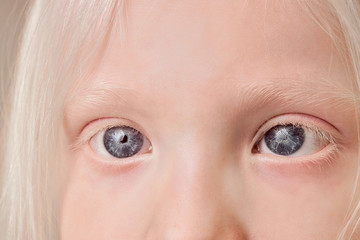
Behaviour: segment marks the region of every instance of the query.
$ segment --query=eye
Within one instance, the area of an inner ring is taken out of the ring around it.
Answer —
[[[299,125],[291,124],[284,124],[282,125],[277,125],[269,129],[258,142],[255,147],[258,153],[263,153],[279,155],[284,156],[300,156],[309,155],[316,152],[329,143],[328,137],[318,129],[311,129],[307,127]]]
[[[103,130],[97,134],[91,139],[90,143],[94,151],[100,155],[104,157],[127,158],[131,157],[141,152],[147,151],[151,151],[151,146],[149,142],[145,136],[140,132],[132,127],[126,126],[116,126]]]

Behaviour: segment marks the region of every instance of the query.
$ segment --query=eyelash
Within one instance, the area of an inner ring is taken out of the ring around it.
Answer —
[[[105,121],[109,122],[109,120],[102,119],[98,119],[93,121],[83,128],[83,133],[86,128],[90,127],[90,130],[84,132],[86,133],[81,135],[80,136],[77,140],[74,145],[71,146],[71,149],[75,150],[80,149],[83,145],[88,144],[89,144],[92,138],[102,132],[114,127],[118,127],[127,126],[135,129],[142,133],[145,137],[147,134],[135,124],[129,121],[110,120],[110,123],[104,124],[100,124]],[[102,127],[96,127],[100,125]],[[94,124],[96,126],[91,126]]]
[[[264,137],[267,132],[273,127],[278,125],[282,125],[291,124],[297,127],[300,127],[312,132],[317,137],[323,141],[328,143],[328,145],[333,145],[335,150],[337,150],[337,145],[334,137],[327,131],[315,125],[319,125],[317,124],[308,123],[312,121],[300,121],[296,118],[292,119],[287,119],[283,120],[281,119],[276,121],[277,117],[275,120],[271,120],[267,121],[260,126],[256,132],[254,139],[256,140],[252,146],[251,152],[254,154],[261,154],[259,151],[259,144]],[[124,126],[128,126],[135,129],[139,129],[138,131],[143,134],[146,139],[148,135],[144,131],[131,122],[127,121],[121,121],[116,120],[109,124],[102,125],[102,127],[96,129],[101,123],[109,120],[96,120],[96,122],[99,121],[86,132],[72,147],[73,149],[77,149],[85,144],[89,144],[93,137],[102,132],[113,127]],[[276,156],[283,158],[289,158],[289,156]]]
[[[258,130],[260,133],[260,135],[256,138],[259,139],[255,142],[254,147],[258,147],[257,146],[264,137],[267,132],[272,128],[279,125],[281,126],[290,124],[295,126],[296,127],[300,127],[309,131],[313,132],[318,138],[330,143],[335,144],[335,140],[332,135],[322,130],[318,127],[309,125],[304,123],[301,123],[293,121],[282,121],[271,125],[260,131]],[[255,150],[253,147],[253,151],[258,149],[255,148]]]

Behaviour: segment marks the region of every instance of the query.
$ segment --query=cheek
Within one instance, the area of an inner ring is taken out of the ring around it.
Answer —
[[[149,182],[143,171],[149,172],[148,165],[144,164],[122,174],[111,174],[105,169],[91,163],[92,161],[88,155],[84,154],[80,156],[71,159],[71,173],[68,177],[68,183],[64,190],[64,198],[61,213],[61,232],[62,240],[84,239],[143,239],[144,233],[150,214],[149,210],[153,208],[151,205],[155,202],[152,196],[152,188],[143,184]]]
[[[231,215],[235,215],[236,224],[241,223],[251,240],[272,239],[333,239],[338,232],[347,210],[357,169],[356,152],[344,151],[334,164],[322,169],[310,169],[273,168],[262,165],[257,168],[253,165],[245,164],[239,168],[229,165],[228,173],[226,179],[226,186],[230,186],[229,193],[226,198],[219,192],[220,200],[208,199],[209,205],[214,204],[225,207],[231,207]],[[171,178],[164,172],[170,172],[168,168],[160,168],[152,161],[147,162],[121,173],[101,167],[89,154],[82,152],[66,159],[69,164],[68,184],[64,189],[64,199],[62,207],[61,226],[62,240],[85,239],[122,239],[141,240],[146,238],[149,228],[157,218],[161,217],[160,210],[165,210],[169,213],[174,210],[174,206],[167,208],[161,207],[170,199],[168,192],[164,190],[164,183],[171,183]],[[226,214],[225,210],[218,213]],[[217,215],[216,218],[225,217]],[[172,185],[172,189],[177,189]]]
[[[249,182],[246,186],[247,197],[245,195],[246,214],[249,218],[246,224],[251,223],[248,227],[253,230],[254,235],[265,238],[271,233],[276,233],[275,239],[304,239],[300,236],[312,236],[307,239],[333,239],[341,229],[341,225],[345,219],[354,186],[357,166],[357,153],[348,151],[347,153],[341,152],[341,158],[329,165],[322,168],[298,168],[289,166],[285,168],[275,168],[264,165],[252,167],[247,171],[247,178]]]

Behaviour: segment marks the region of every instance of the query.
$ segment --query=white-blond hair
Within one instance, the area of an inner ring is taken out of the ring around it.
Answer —
[[[21,240],[26,239],[41,240],[58,238],[57,222],[58,188],[57,177],[58,162],[61,146],[58,139],[61,135],[62,115],[62,109],[66,92],[73,80],[84,77],[83,75],[93,63],[94,55],[98,53],[105,42],[115,21],[115,17],[119,15],[122,1],[79,0],[69,1],[47,0],[37,0],[31,2],[21,39],[18,57],[10,89],[9,100],[4,107],[8,109],[3,125],[3,136],[4,142],[1,157],[2,181],[0,233],[1,239],[8,239]]]
[[[63,147],[59,140],[62,135],[62,127],[64,100],[71,83],[78,79],[84,78],[94,64],[95,55],[102,53],[112,29],[120,29],[125,19],[125,0],[33,0],[27,5],[22,34],[18,38],[19,46],[14,70],[0,75],[0,96],[7,96],[7,100],[0,98],[2,102],[0,120],[1,127],[0,164],[0,182],[1,186],[0,205],[0,239],[22,240],[27,239],[36,240],[59,239],[58,225],[59,187],[57,168],[59,156]],[[360,89],[360,0],[297,0],[309,13],[309,14],[333,40],[339,51],[343,52],[344,60],[354,81],[354,103],[358,100]],[[360,202],[349,207],[348,217],[344,221],[344,227],[337,239],[350,239],[359,223]],[[356,180],[354,190],[358,189]]]

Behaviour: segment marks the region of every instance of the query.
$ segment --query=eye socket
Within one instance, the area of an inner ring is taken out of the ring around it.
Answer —
[[[129,158],[140,153],[150,152],[151,148],[151,145],[149,141],[142,133],[135,129],[131,127],[127,126],[117,126],[109,128],[103,130],[98,133],[91,139],[90,143],[94,151],[101,156],[109,158],[109,157],[122,158]]]
[[[331,137],[325,133],[318,129],[312,129],[306,126],[295,124],[278,124],[265,132],[262,136],[260,140],[255,144],[254,148],[256,153],[270,154],[284,156],[290,156],[292,157],[309,155],[314,153],[318,151],[325,146],[331,142]]]

